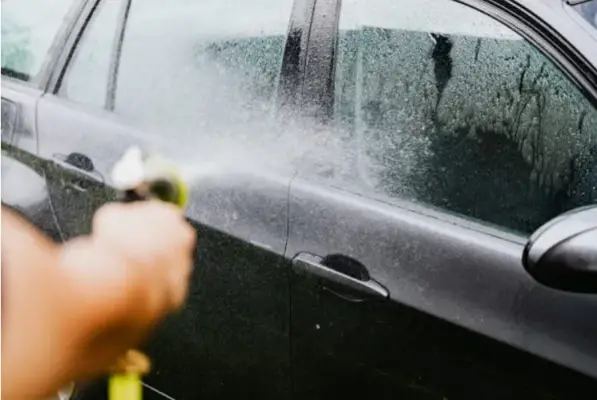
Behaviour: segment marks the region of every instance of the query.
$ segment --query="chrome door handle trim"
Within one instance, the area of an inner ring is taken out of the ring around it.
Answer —
[[[348,288],[372,297],[385,299],[389,297],[389,291],[378,283],[372,280],[365,281],[359,280],[328,267],[322,264],[323,259],[321,257],[306,253],[301,253],[292,260],[292,267],[295,272],[312,274],[318,277],[341,285]]]
[[[91,171],[87,171],[74,165],[67,162],[59,157],[55,156],[52,158],[53,162],[66,170],[70,171],[84,178],[92,179],[93,180],[102,183],[104,182],[103,176],[95,170]]]

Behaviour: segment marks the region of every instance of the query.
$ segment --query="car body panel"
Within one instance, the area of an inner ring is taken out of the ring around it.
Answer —
[[[144,397],[181,399],[246,397],[255,398],[393,398],[397,396],[425,399],[462,398],[581,398],[597,388],[597,341],[596,298],[553,291],[535,283],[524,272],[520,260],[526,237],[406,202],[389,202],[384,198],[366,198],[318,180],[323,168],[329,174],[325,150],[314,164],[300,157],[286,170],[217,167],[209,144],[187,136],[182,144],[166,135],[136,129],[117,115],[72,102],[56,96],[68,62],[98,1],[81,1],[61,31],[38,85],[45,93],[3,76],[3,127],[3,200],[21,209],[35,223],[59,239],[89,233],[94,210],[115,198],[109,169],[130,145],[136,144],[181,163],[192,190],[186,216],[199,234],[188,305],[163,323],[146,346],[155,367],[145,381]],[[340,0],[295,0],[276,92],[279,118],[270,122],[277,129],[302,113],[319,121],[295,132],[307,136],[329,133],[333,122],[337,23]],[[465,0],[490,15],[496,15],[547,53],[597,105],[597,55],[594,37],[568,16],[558,1]],[[371,278],[390,294],[388,299],[362,299],[313,277],[293,273],[292,260],[301,253],[323,256],[342,254],[363,264]],[[269,56],[263,53],[272,43],[284,40],[277,29],[264,41],[235,37],[207,49],[224,67],[254,59],[258,66]],[[79,388],[77,399],[105,399],[105,380]],[[70,160],[92,161],[93,168],[86,170],[65,163]],[[593,185],[591,173],[579,179],[581,187]],[[26,192],[15,185],[27,181]],[[295,167],[300,175],[291,181]],[[275,156],[264,149],[263,157]]]
[[[175,398],[192,398],[198,395],[219,398],[247,393],[262,398],[289,397],[290,381],[288,351],[288,299],[287,264],[283,258],[287,232],[287,198],[289,179],[249,174],[234,174],[212,169],[206,165],[204,170],[187,172],[191,194],[186,215],[198,232],[198,245],[189,298],[183,310],[166,321],[146,346],[155,366],[145,383]],[[102,112],[95,113],[52,95],[46,95],[39,103],[40,146],[38,155],[47,162],[46,173],[58,219],[68,238],[89,232],[93,212],[103,204],[114,199],[115,191],[111,184],[110,169],[132,143],[171,159],[185,166],[189,160],[180,149],[180,143],[169,143],[160,136],[138,131],[120,123],[114,115]],[[68,155],[73,153],[84,154],[93,162],[94,170],[86,173],[66,167],[63,162],[57,162],[56,154]],[[104,395],[105,386],[100,384],[78,394],[82,398]],[[185,155],[196,157],[201,152],[191,149]]]
[[[409,398],[586,398],[597,388],[597,347],[594,340],[597,324],[589,316],[596,313],[597,298],[554,291],[535,283],[522,268],[521,257],[526,237],[521,233],[508,233],[497,225],[509,226],[505,209],[511,202],[500,204],[503,194],[518,195],[515,188],[488,187],[479,191],[481,196],[470,210],[487,207],[484,216],[472,215],[494,224],[495,228],[425,206],[397,200],[352,186],[360,178],[359,155],[353,155],[358,140],[348,141],[339,155],[348,160],[349,172],[330,164],[327,179],[322,174],[305,171],[291,185],[288,259],[306,254],[323,258],[344,256],[365,268],[368,277],[389,291],[389,300],[374,300],[337,289],[338,285],[312,275],[293,273],[291,295],[292,360],[295,397],[303,399],[334,397],[353,398],[371,397],[388,398],[398,395]],[[509,26],[547,54],[581,90],[592,105],[597,105],[595,91],[596,41],[563,13],[536,1],[463,1]],[[419,26],[422,21],[460,41],[459,55],[476,62],[474,38],[466,37],[479,28],[471,24],[463,36],[451,15],[445,15],[445,21],[424,20],[429,7],[420,6],[421,22],[403,18],[413,30],[388,33],[389,29],[359,27],[370,36],[397,37],[400,44],[410,44],[427,56],[432,50],[417,45],[427,32]],[[391,92],[404,101],[409,76],[423,79],[423,73],[413,60],[390,60],[391,47],[382,49],[383,57],[374,58],[374,45],[363,40],[358,57],[372,56],[371,69],[401,68],[406,84],[392,91],[361,69],[364,85],[371,84],[370,94],[364,88],[356,89],[347,98],[371,96],[372,102]],[[341,33],[336,51],[320,54],[310,70],[319,77],[335,76],[337,58],[344,45]],[[334,86],[315,85],[324,110],[334,111]],[[564,210],[556,209],[543,212],[529,202],[529,213],[539,214],[535,221],[518,229],[524,232]],[[418,180],[433,189],[441,187],[443,182],[467,181],[462,175],[440,175],[433,181],[419,175]],[[337,34],[337,28],[323,24],[319,35],[329,46]],[[592,185],[591,171],[574,182],[581,192]],[[510,77],[513,72],[499,60],[491,58],[488,63]],[[499,31],[479,41],[490,47],[503,38]],[[467,72],[483,82],[484,76],[473,65]],[[342,129],[352,119],[333,114]],[[459,185],[451,195],[464,194],[468,184]],[[364,13],[380,4],[363,2]],[[560,110],[567,115],[557,121],[574,118],[575,113]],[[371,145],[376,132],[360,141]],[[568,206],[592,200],[573,198]],[[486,85],[499,84],[493,74]],[[335,20],[330,13],[314,17]],[[367,128],[382,131],[380,127],[372,123]],[[457,97],[475,92],[464,89]],[[449,171],[450,156],[442,170]],[[356,106],[350,102],[345,108],[350,111]],[[512,50],[520,46],[516,41],[511,42]],[[389,14],[379,16],[394,22]],[[537,17],[549,19],[550,26]],[[387,147],[397,149],[401,142]],[[560,159],[553,162],[562,168]],[[461,213],[471,215],[465,207]],[[400,3],[392,3],[400,11]]]
[[[324,256],[340,253],[365,265],[370,276],[390,292],[390,300],[352,303],[325,289],[326,282],[294,275],[292,285],[292,316],[293,368],[298,398],[322,398],[333,393],[343,393],[343,397],[357,398],[367,393],[385,398],[395,391],[417,398],[474,398],[501,398],[518,393],[539,398],[539,392],[562,397],[572,383],[579,388],[594,387],[590,379],[568,372],[560,364],[596,378],[597,345],[592,339],[597,331],[597,321],[588,317],[597,311],[597,298],[556,292],[534,283],[519,264],[525,238],[512,237],[471,222],[446,219],[411,204],[389,204],[297,179],[292,183],[290,205],[290,232],[287,255],[290,260],[301,252]],[[561,378],[556,382],[545,382],[544,377],[552,374]],[[499,353],[508,351],[511,360],[501,359]]]
[[[61,233],[55,219],[47,185],[45,179],[43,162],[37,158],[37,138],[35,111],[38,100],[42,92],[32,87],[23,87],[3,77],[2,88],[2,204],[11,207],[22,214],[56,241],[61,241]]]
[[[115,197],[109,170],[128,147],[134,144],[173,160],[179,165],[190,186],[191,195],[186,215],[199,237],[189,298],[184,308],[162,324],[145,348],[152,359],[153,370],[145,380],[144,396],[151,398],[173,397],[178,399],[202,397],[225,398],[248,395],[260,398],[289,398],[291,386],[289,366],[288,264],[283,257],[287,234],[287,201],[290,176],[282,177],[266,172],[235,168],[231,170],[213,169],[209,161],[211,148],[201,145],[191,134],[183,144],[167,136],[135,128],[115,114],[72,102],[56,95],[73,51],[98,2],[86,1],[75,21],[69,21],[73,27],[55,61],[56,67],[47,81],[48,92],[39,101],[37,120],[40,131],[39,158],[43,161],[49,189],[65,239],[88,233],[94,211]],[[253,57],[283,37],[271,37],[271,42],[259,42],[237,38],[206,49],[221,60],[221,67],[226,68],[226,62],[242,62],[248,46]],[[75,397],[83,399],[106,398],[106,382],[101,380],[80,385]],[[285,75],[300,87],[303,78],[293,78],[299,71],[291,71]],[[288,56],[299,49],[287,49]],[[177,121],[173,120],[172,131],[176,130]]]

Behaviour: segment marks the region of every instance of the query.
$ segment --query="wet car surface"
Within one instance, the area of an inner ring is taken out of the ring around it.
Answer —
[[[2,202],[20,210],[58,242],[88,232],[94,210],[116,197],[108,171],[130,145],[136,144],[178,161],[192,189],[186,216],[200,235],[188,305],[163,323],[146,346],[154,367],[145,380],[146,399],[268,398],[563,399],[593,398],[597,379],[597,297],[557,291],[538,284],[523,269],[520,258],[530,233],[565,211],[597,203],[597,29],[594,23],[596,0],[580,3],[555,0],[499,1],[395,0],[319,0],[193,1],[61,0],[50,5],[40,0],[6,0],[2,6]],[[76,399],[106,398],[104,380],[77,385]]]

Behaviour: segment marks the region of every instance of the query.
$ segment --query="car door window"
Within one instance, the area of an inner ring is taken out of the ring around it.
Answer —
[[[3,75],[8,75],[23,81],[33,80],[39,73],[49,53],[54,40],[68,13],[75,2],[74,0],[57,0],[53,1],[41,0],[3,0],[1,17],[2,49],[1,63]]]
[[[163,1],[147,0],[130,3],[122,39],[115,51],[119,53],[118,68],[111,69],[110,84],[102,86],[112,90],[106,95],[112,100],[106,106],[128,122],[148,132],[171,133],[187,133],[191,137],[198,133],[219,135],[243,130],[250,121],[260,121],[270,116],[283,53],[292,0],[262,0],[251,2],[174,0],[165,9]],[[104,79],[109,51],[96,53],[95,49],[110,41],[104,35],[100,41],[84,39],[80,45],[82,52],[88,55],[85,79],[76,79],[79,93],[85,93],[85,87],[93,87]],[[104,91],[93,90],[94,104],[102,102]],[[66,91],[70,92],[68,72]],[[76,64],[70,74],[77,72]]]
[[[335,87],[335,115],[353,155],[358,185],[349,185],[361,191],[379,194],[388,199],[405,199],[519,232],[530,232],[554,216],[568,209],[597,201],[597,110],[549,59],[523,38],[491,18],[462,4],[444,0],[351,0],[343,2],[340,18]]]
[[[84,44],[76,48],[59,91],[59,95],[79,103],[102,108],[106,106],[110,69],[114,65],[117,27],[124,4],[124,0],[106,0],[100,2],[85,30],[83,38]]]

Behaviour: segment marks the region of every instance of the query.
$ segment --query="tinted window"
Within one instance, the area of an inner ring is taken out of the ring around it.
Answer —
[[[60,89],[59,94],[77,102],[99,107],[104,107],[106,103],[110,68],[113,64],[116,31],[123,4],[122,0],[105,0],[100,3],[84,32],[80,44],[76,49]]]
[[[114,111],[144,128],[163,132],[184,131],[190,134],[228,132],[253,120],[267,117],[273,105],[273,96],[278,77],[292,4],[292,0],[264,0],[245,2],[230,0],[195,1],[191,0],[169,1],[166,9],[162,0],[145,0],[132,3],[125,33],[117,81]]]
[[[74,2],[73,0],[3,0],[1,13],[2,53],[1,61],[3,74],[27,81],[34,79],[39,73],[48,54],[57,33],[63,23],[68,12]]]
[[[407,199],[518,231],[528,232],[564,210],[597,201],[597,111],[557,67],[535,48],[512,31],[483,14],[458,3],[442,0],[344,0],[341,13],[335,88],[335,115],[357,153],[355,157],[359,188],[390,198]]]

